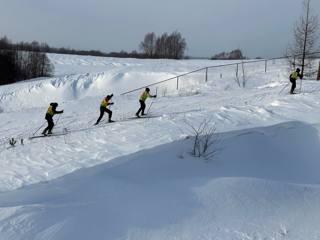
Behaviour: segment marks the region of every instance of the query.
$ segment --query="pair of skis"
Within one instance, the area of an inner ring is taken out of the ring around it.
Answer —
[[[123,122],[133,120],[144,119],[155,118],[159,116],[147,115],[149,116],[145,115],[144,116],[136,117],[138,116],[127,118],[122,120],[109,122],[102,122],[99,124],[93,126],[93,127],[97,127],[109,124]],[[67,134],[73,132],[71,131],[66,130],[68,129],[63,129],[63,132],[43,135],[36,135],[29,137],[30,140],[38,138],[51,137],[55,137],[67,135]]]
[[[53,137],[67,135],[69,133],[67,129],[65,128],[64,127],[63,132],[58,133],[48,134],[36,135],[29,137],[30,141],[32,139],[38,138],[49,137]]]

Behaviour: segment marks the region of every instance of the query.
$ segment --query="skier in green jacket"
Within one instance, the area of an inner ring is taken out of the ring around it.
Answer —
[[[301,79],[304,77],[300,74],[300,70],[298,67],[295,71],[290,74],[290,81],[292,84],[291,91],[290,89],[290,94],[294,94],[294,91],[296,87],[296,81],[299,77]]]
[[[141,95],[139,100],[140,106],[139,110],[137,111],[136,115],[139,119],[140,115],[140,111],[142,116],[145,115],[144,110],[145,112],[146,105],[145,103],[146,99],[150,97],[150,98],[154,98],[158,97],[155,95],[151,95],[150,93],[150,89],[148,88],[146,88],[144,92]]]
[[[52,130],[54,126],[53,116],[56,114],[62,114],[64,112],[63,110],[59,111],[56,110],[57,106],[58,108],[58,103],[50,103],[50,106],[49,106],[45,116],[46,121],[47,119],[48,125],[43,131],[42,134],[46,136],[48,134],[52,134]]]
[[[108,118],[108,122],[110,123],[115,121],[111,120],[112,115],[112,111],[106,107],[110,106],[108,105],[112,105],[115,103],[111,102],[110,103],[112,96],[113,98],[113,94],[109,95],[108,95],[101,101],[100,108],[100,115],[96,123],[95,124],[95,125],[99,124],[99,123],[103,116],[105,112],[107,112],[109,117]]]

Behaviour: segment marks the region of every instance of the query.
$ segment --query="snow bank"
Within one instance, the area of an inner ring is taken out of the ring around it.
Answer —
[[[247,129],[219,134],[221,142],[215,147],[220,149],[218,156],[208,162],[190,157],[191,139],[178,141],[117,159],[105,164],[88,169],[83,169],[59,179],[46,183],[37,184],[14,191],[0,194],[0,235],[2,239],[137,239],[217,239],[280,239],[284,238],[295,239],[316,239],[319,235],[320,187],[319,163],[320,145],[317,130],[312,126],[296,122],[292,122],[264,128]]]

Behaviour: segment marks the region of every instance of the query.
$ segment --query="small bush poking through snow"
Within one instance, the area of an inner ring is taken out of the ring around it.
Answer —
[[[216,130],[215,123],[209,120],[205,119],[200,123],[200,125],[196,127],[195,124],[186,121],[186,124],[191,128],[193,144],[192,147],[192,153],[191,151],[192,156],[199,157],[203,157],[207,160],[211,160],[216,154],[217,153],[217,149],[215,145],[217,139],[216,136]]]
[[[10,138],[12,139],[9,139],[9,142],[10,146],[14,147],[17,142],[14,138]]]

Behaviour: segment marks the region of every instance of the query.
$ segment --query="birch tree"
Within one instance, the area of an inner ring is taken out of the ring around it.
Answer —
[[[318,43],[319,35],[318,30],[319,32],[319,19],[317,15],[313,14],[311,4],[313,0],[303,0],[303,12],[299,20],[296,24],[294,28],[294,39],[293,43],[289,47],[289,54],[294,57],[290,57],[290,62],[293,67],[301,67],[302,76],[304,76],[307,68],[311,69],[314,64],[312,56],[312,53],[316,52],[319,48]]]

